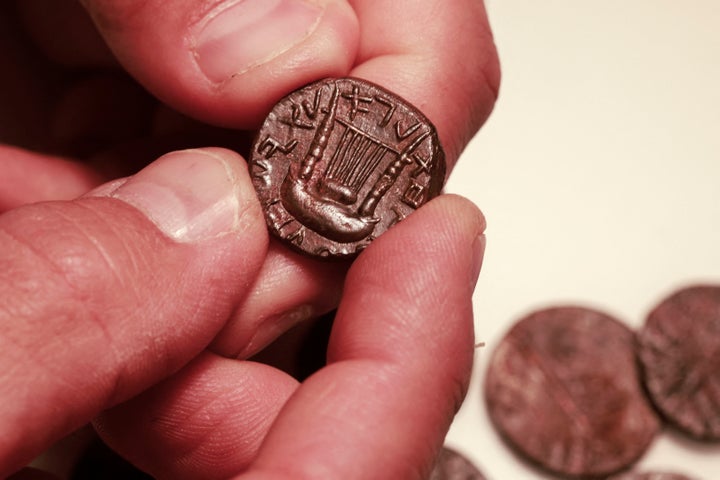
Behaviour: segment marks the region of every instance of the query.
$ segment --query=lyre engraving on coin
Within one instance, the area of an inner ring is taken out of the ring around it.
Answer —
[[[322,80],[298,90],[281,100],[267,117],[254,144],[250,164],[253,182],[263,206],[270,231],[299,251],[321,257],[353,257],[375,238],[440,192],[445,176],[445,160],[434,127],[419,111],[397,96],[371,83],[355,78]]]

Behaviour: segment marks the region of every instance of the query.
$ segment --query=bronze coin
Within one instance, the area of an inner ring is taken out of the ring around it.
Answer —
[[[601,312],[581,307],[565,306],[537,311],[520,320],[504,337],[492,354],[486,376],[485,393],[490,418],[504,439],[520,453],[543,468],[564,476],[599,476],[611,474],[626,468],[641,456],[659,430],[660,421],[643,393],[636,368],[633,333],[617,320]]]
[[[254,185],[264,209],[269,231],[296,250],[317,257],[352,258],[375,238],[441,192],[445,176],[445,159],[434,127],[421,112],[400,97],[370,82],[353,78],[321,80],[296,91],[279,101],[267,117],[254,142],[249,165]]]
[[[693,480],[693,479],[682,474],[667,472],[629,472],[617,475],[608,478],[607,480]]]
[[[693,286],[674,293],[659,304],[648,316],[645,324],[638,334],[638,354],[644,375],[645,384],[651,399],[665,417],[684,431],[699,439],[720,441],[720,286]]]
[[[455,450],[445,447],[443,447],[436,460],[435,466],[428,480],[485,480],[485,478],[479,470],[466,458]]]

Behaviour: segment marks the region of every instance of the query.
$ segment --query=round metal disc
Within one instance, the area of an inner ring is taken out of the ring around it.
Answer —
[[[297,251],[316,257],[353,258],[373,240],[440,192],[445,179],[445,159],[434,127],[420,111],[398,96],[370,82],[353,78],[322,80],[295,91],[280,101],[268,115],[254,143],[249,164],[254,186],[262,203],[270,232]]]
[[[505,439],[520,453],[543,468],[570,477],[603,476],[625,469],[643,454],[659,430],[660,421],[642,391],[635,360],[633,333],[617,320],[601,312],[581,307],[556,307],[535,312],[519,321],[507,334],[494,351],[487,372],[485,394],[491,420]]]

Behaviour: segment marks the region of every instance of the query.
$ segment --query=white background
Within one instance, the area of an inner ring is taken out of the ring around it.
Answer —
[[[523,464],[500,440],[487,419],[481,386],[490,352],[513,322],[530,311],[551,304],[573,302],[602,309],[637,329],[650,309],[675,288],[702,281],[720,283],[720,0],[617,0],[487,0],[487,5],[503,67],[502,91],[492,117],[470,145],[451,178],[447,190],[470,198],[484,210],[488,221],[486,259],[474,299],[477,340],[488,344],[478,352],[471,390],[448,435],[447,444],[467,454],[491,480],[529,480],[553,478]],[[643,469],[672,469],[705,480],[720,480],[720,443],[707,445],[691,442],[666,427],[637,466]]]

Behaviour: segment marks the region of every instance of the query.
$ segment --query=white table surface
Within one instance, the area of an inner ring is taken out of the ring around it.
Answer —
[[[555,478],[524,465],[502,442],[488,421],[481,387],[490,352],[510,326],[525,313],[550,304],[575,303],[596,307],[616,316],[633,328],[641,326],[648,311],[673,289],[700,281],[720,283],[720,0],[618,0],[486,0],[503,66],[502,94],[489,121],[472,142],[450,180],[447,190],[470,198],[484,210],[488,221],[486,259],[474,299],[477,340],[488,344],[478,352],[470,392],[448,435],[447,444],[467,454],[484,472],[489,480],[529,480]],[[720,480],[720,444],[697,444],[665,428],[638,464],[641,469],[672,469],[705,480]]]

